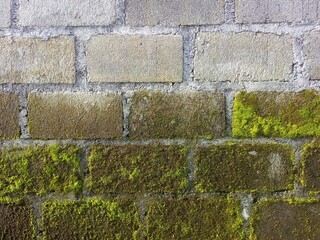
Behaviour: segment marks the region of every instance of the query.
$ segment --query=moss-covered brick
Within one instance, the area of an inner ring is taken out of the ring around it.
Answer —
[[[303,200],[264,200],[256,207],[251,220],[251,230],[250,239],[253,240],[263,239],[274,240],[288,239],[293,240],[310,239],[314,240],[319,239],[320,233],[320,205],[319,201],[311,200]]]
[[[297,93],[257,92],[253,92],[249,93],[245,92],[240,92],[236,97],[234,101],[233,112],[232,132],[234,137],[257,137],[261,136],[270,137],[279,137],[292,138],[320,136],[320,96],[317,91],[309,90],[305,90]]]
[[[129,119],[130,137],[139,139],[146,138],[210,138],[223,136],[225,128],[225,100],[223,94],[215,92],[214,93],[206,92],[194,92],[166,93],[158,91],[152,92],[147,92],[143,91],[135,94],[132,99],[131,114]]]
[[[6,239],[10,240],[14,240],[18,239],[25,240],[34,239],[34,228],[32,222],[32,216],[31,207],[23,203],[3,203],[0,199],[0,239],[4,240]]]
[[[301,179],[302,184],[307,190],[312,191],[320,191],[320,141],[316,141],[312,143],[305,144],[303,148],[302,159],[302,169],[301,176],[300,181]]]
[[[243,234],[241,230],[243,221],[240,210],[240,202],[235,200],[227,199],[182,199],[168,200],[163,200],[150,202],[147,210],[146,223],[146,231],[147,239],[186,239],[190,240],[207,239],[219,239],[223,240],[228,239],[243,239]]]
[[[96,193],[127,192],[125,193],[144,192],[181,192],[185,190],[187,183],[186,184],[187,175],[186,166],[187,162],[186,157],[186,152],[184,147],[176,145],[167,146],[158,144],[143,145],[104,146],[100,145],[91,147],[89,157],[89,175],[87,185],[90,191]]]
[[[82,188],[82,181],[80,177],[80,149],[75,146],[63,146],[54,145],[50,146],[3,149],[0,154],[0,166],[1,170],[0,179],[0,196],[20,197],[26,194],[33,193],[40,195],[52,192],[62,193],[71,192],[79,192]]]
[[[123,126],[122,121],[122,100],[120,95],[101,93],[65,92],[59,93],[48,93],[40,94],[34,93],[30,94],[28,99],[29,107],[28,115],[29,117],[29,125],[31,137],[37,139],[89,139],[112,138],[122,137]]]
[[[290,147],[286,145],[264,143],[262,144],[236,143],[226,143],[224,144],[197,148],[195,153],[196,173],[195,186],[198,191],[203,192],[223,191],[223,192],[244,190],[249,191],[275,191],[293,189],[293,168],[292,159],[294,155]]]
[[[74,201],[58,202],[49,201],[44,203],[42,211],[45,240],[88,239],[93,240],[112,239],[118,240],[129,239],[137,239],[138,232],[140,224],[139,217],[136,205],[132,201],[126,200],[108,201],[92,200],[78,202]]]
[[[19,124],[19,101],[18,96],[12,93],[0,93],[0,138],[5,139],[11,139],[18,138],[19,136],[20,131]]]

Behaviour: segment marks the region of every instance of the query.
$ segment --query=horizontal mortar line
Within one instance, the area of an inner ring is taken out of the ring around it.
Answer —
[[[227,142],[244,143],[250,144],[261,143],[280,144],[293,145],[295,146],[304,144],[312,141],[312,138],[295,139],[281,138],[240,138],[224,137],[210,140],[202,139],[146,139],[142,140],[126,139],[106,140],[102,139],[94,140],[77,140],[73,139],[63,140],[44,140],[28,139],[6,140],[1,140],[0,145],[5,146],[9,146],[13,145],[22,146],[37,145],[41,146],[58,144],[63,145],[77,145],[85,147],[92,145],[127,145],[125,144],[134,145],[146,145],[153,144],[157,143],[170,146],[174,144],[179,145],[194,145],[195,147],[202,146],[213,145],[217,145],[222,144]]]
[[[173,92],[194,91],[220,91],[222,92],[226,90],[231,91],[238,91],[242,90],[251,92],[252,91],[265,91],[288,92],[295,92],[307,89],[316,89],[320,88],[320,81],[309,81],[308,84],[300,86],[294,82],[281,82],[271,81],[249,82],[233,82],[229,81],[221,82],[199,81],[185,81],[178,83],[91,83],[85,82],[86,84],[82,86],[78,86],[75,84],[37,83],[30,83],[26,84],[20,83],[8,83],[0,84],[0,91],[10,91],[49,92],[74,92],[76,91],[83,92],[119,91],[118,92],[158,90],[161,91]]]
[[[184,30],[199,28],[201,32],[247,32],[247,31],[251,32],[282,33],[294,34],[301,33],[307,33],[314,30],[316,31],[319,26],[318,24],[293,24],[281,23],[253,24],[231,23],[222,23],[224,24],[202,25],[180,26],[163,26],[159,25],[155,26],[147,26],[139,27],[119,25],[101,26],[73,26],[29,27],[5,28],[0,28],[0,36],[35,36],[44,37],[64,35],[81,35],[89,37],[98,34],[119,34],[138,35],[136,34],[145,35],[170,34],[175,34],[180,33]]]

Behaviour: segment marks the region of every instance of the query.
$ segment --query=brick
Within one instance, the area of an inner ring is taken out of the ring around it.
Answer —
[[[0,0],[0,7],[1,5],[0,12],[0,27],[10,27],[11,17],[10,18],[11,12],[11,1],[9,0]]]
[[[277,92],[249,92],[251,93],[241,92],[235,96],[233,110],[232,133],[234,137],[280,137],[285,138],[318,137],[320,136],[319,122],[320,122],[320,110],[319,106],[320,102],[320,97],[318,92],[311,90],[307,90],[296,93],[290,92],[279,93]]]
[[[223,94],[216,92],[194,92],[166,93],[158,91],[152,92],[146,92],[142,91],[137,93],[132,97],[131,113],[129,119],[130,136],[133,138],[208,138],[223,136],[225,128],[225,100]]]
[[[148,206],[146,220],[146,227],[147,239],[176,239],[242,239],[243,234],[241,229],[243,221],[240,210],[240,202],[232,199],[200,199],[195,198],[191,199],[180,199],[152,201]]]
[[[61,93],[29,94],[29,127],[32,138],[39,139],[87,139],[110,138],[122,137],[122,101],[120,95],[100,93],[91,93],[77,92],[73,93],[59,92]]]
[[[314,142],[310,143],[304,145],[302,155],[302,168],[301,181],[306,190],[311,191],[320,191],[320,178],[319,174],[320,170],[320,144],[319,140]]]
[[[320,235],[320,227],[319,223],[320,205],[318,201],[308,200],[265,200],[258,205],[253,216],[252,223],[251,239],[268,239],[272,240],[285,239],[317,239]]]
[[[186,151],[184,147],[175,145],[168,146],[157,144],[151,144],[146,146],[138,145],[108,146],[92,146],[88,157],[89,161],[89,171],[88,186],[90,191],[97,194],[104,193],[117,193],[121,192],[128,193],[135,193],[139,192],[146,193],[174,193],[183,192],[186,188],[187,173],[186,168],[187,161],[186,156]]]
[[[48,40],[20,38],[2,37],[0,40],[0,83],[75,83],[75,54],[74,37],[62,37],[52,38]]]
[[[147,26],[163,25],[167,26],[182,25],[193,25],[216,24],[225,22],[224,9],[225,2],[221,0],[186,0],[182,1],[176,0],[157,0],[159,1],[151,0],[129,0],[127,4],[126,17],[126,24],[134,26],[142,26],[149,25]]]
[[[195,178],[195,188],[201,192],[225,192],[246,190],[253,191],[276,191],[293,189],[293,153],[290,147],[286,145],[271,144],[227,143],[222,145],[217,145],[205,147],[197,147],[195,154],[195,163],[196,167]]]
[[[182,37],[173,35],[158,36],[148,36],[111,35],[107,36],[99,36],[93,37],[89,40],[87,48],[88,74],[88,78],[90,82],[182,82],[183,67],[182,65],[183,59]]]
[[[18,138],[20,133],[19,122],[19,100],[18,96],[12,93],[0,93],[0,120],[1,118],[0,125],[0,138],[5,139],[11,139]]]
[[[320,78],[320,67],[318,63],[319,63],[320,59],[320,33],[318,32],[313,32],[304,36],[304,56],[307,67],[309,71],[310,79],[315,80],[315,79],[319,80]]]
[[[43,223],[45,234],[45,239],[50,240],[81,239],[134,239],[138,233],[138,229],[140,225],[136,204],[128,200],[120,200],[114,201],[108,200],[104,201],[100,200],[88,200],[86,201],[67,201],[57,202],[49,201],[44,203],[42,211],[43,217]]]
[[[293,55],[293,39],[287,35],[278,36],[274,34],[241,32],[243,33],[217,33],[200,33],[196,41],[195,70],[195,78],[199,80],[212,81],[282,81],[289,80],[292,73]]]
[[[236,22],[241,23],[273,23],[290,22],[288,23],[297,22],[308,22],[317,21],[319,13],[318,7],[319,1],[317,0],[311,0],[307,1],[301,0],[284,0],[280,1],[276,0],[266,0],[262,1],[250,0],[236,0]]]
[[[65,1],[53,0],[45,2],[41,0],[20,0],[19,7],[19,15],[20,19],[19,24],[22,26],[81,26],[104,25],[109,25],[115,23],[116,13],[116,1],[114,0],[103,1],[97,0],[69,0]]]
[[[35,147],[17,148],[3,149],[0,154],[0,166],[1,170],[0,181],[0,197],[23,197],[24,195],[34,193],[38,195],[48,194],[52,192],[59,193],[66,193],[73,192],[78,193],[82,188],[82,181],[80,177],[80,156],[81,152],[79,148],[74,146],[63,146],[53,145],[51,146]]]
[[[34,239],[34,227],[32,223],[31,208],[26,205],[21,203],[17,204],[13,203],[6,203],[8,204],[0,203],[0,233],[1,239],[19,239],[30,240]]]

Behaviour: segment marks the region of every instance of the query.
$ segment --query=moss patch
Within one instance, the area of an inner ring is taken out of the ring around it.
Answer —
[[[0,200],[0,239],[21,239],[28,240],[34,239],[34,228],[32,222],[32,216],[31,207],[23,203],[2,203]]]
[[[272,239],[276,240],[283,239],[291,239],[295,240],[306,239],[318,239],[320,235],[320,225],[319,221],[320,207],[319,201],[313,200],[293,200],[264,200],[256,207],[251,222],[251,234],[250,239],[254,240],[259,239]]]
[[[320,141],[318,141],[311,143],[307,144],[303,147],[302,160],[302,166],[301,181],[303,185],[307,190],[312,191],[320,191]]]
[[[186,167],[187,162],[186,157],[185,148],[177,145],[166,146],[158,144],[152,144],[145,146],[134,145],[114,146],[92,146],[90,150],[89,159],[89,175],[87,187],[94,193],[127,192],[181,192],[185,190],[187,184],[186,181],[187,176]]]
[[[261,136],[270,137],[296,138],[303,137],[320,136],[320,96],[316,91],[310,90],[306,90],[296,93],[257,92],[245,93],[247,92],[240,92],[236,97],[234,101],[233,112],[232,132],[234,137],[257,137]]]
[[[224,135],[225,125],[225,100],[223,94],[219,93],[202,92],[196,93],[186,93],[188,92],[178,93],[148,92],[138,92],[132,97],[131,114],[129,119],[130,137],[137,139],[148,138],[209,138],[218,137]]]
[[[240,211],[240,203],[241,202],[229,199],[178,199],[176,200],[162,200],[149,203],[146,220],[146,231],[147,239],[192,239],[196,240],[201,239],[242,239],[243,234],[241,230],[243,220]]]
[[[82,186],[82,181],[80,178],[80,149],[75,146],[63,146],[53,145],[52,146],[3,149],[0,155],[0,166],[1,170],[0,181],[0,196],[12,196],[10,197],[22,196],[29,193],[35,193],[40,195],[52,192],[64,193],[65,192],[77,192],[81,190]]]
[[[73,201],[59,202],[46,202],[43,206],[43,219],[45,240],[49,240],[84,239],[136,239],[139,227],[140,226],[138,212],[135,204],[128,200],[111,201],[91,200],[78,202]]]
[[[293,189],[293,167],[292,163],[293,153],[290,147],[286,145],[274,144],[257,144],[235,143],[228,143],[221,145],[217,145],[206,147],[201,147],[197,148],[195,153],[196,173],[195,186],[198,191],[203,192],[224,191],[222,192],[247,190],[248,191],[273,191]]]

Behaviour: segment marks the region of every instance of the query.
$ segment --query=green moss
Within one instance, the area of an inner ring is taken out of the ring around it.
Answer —
[[[30,206],[21,201],[9,202],[6,198],[5,200],[1,199],[0,202],[0,239],[23,239],[28,240],[35,239],[35,233],[34,229],[32,211]]]
[[[215,92],[175,93],[166,93],[158,91],[152,92],[141,91],[135,94],[132,99],[131,114],[129,119],[130,135],[133,139],[154,138],[205,138],[210,139],[224,135],[225,125],[225,100],[223,94]]]
[[[250,221],[251,223],[250,239],[298,239],[318,239],[320,232],[319,216],[320,208],[320,203],[318,199],[305,199],[300,198],[296,199],[270,199],[264,200],[256,206],[252,217]]]
[[[0,197],[19,197],[31,193],[41,195],[52,192],[64,193],[65,192],[79,192],[82,188],[82,181],[80,178],[80,149],[75,146],[67,146],[63,147],[56,145],[50,146],[5,149],[1,151],[0,158],[0,166],[1,170],[0,181]]]
[[[196,240],[201,239],[243,239],[243,233],[241,229],[243,224],[243,219],[240,212],[240,202],[235,200],[227,199],[179,199],[169,200],[153,201],[149,203],[146,219],[146,235],[147,239],[192,239]]]
[[[44,203],[42,212],[44,229],[44,239],[48,240],[83,239],[135,239],[137,238],[140,225],[139,217],[136,205],[132,201],[126,200],[109,201],[95,200],[89,200],[85,201],[71,201],[59,202],[49,201]]]
[[[146,146],[136,145],[112,146],[92,146],[88,157],[89,163],[89,177],[87,180],[87,186],[92,193],[103,193],[128,192],[132,193],[141,192],[183,192],[186,188],[187,184],[186,180],[187,176],[186,166],[187,162],[186,157],[186,151],[184,147],[175,145],[168,146],[157,144],[151,144]]]
[[[296,138],[303,137],[320,136],[320,97],[317,92],[310,90],[306,90],[296,93],[257,92],[245,93],[247,92],[240,92],[236,97],[234,101],[233,112],[232,131],[234,137],[257,137],[261,136],[270,137]]]
[[[291,148],[286,145],[262,143],[264,144],[232,143],[229,142],[224,144],[205,147],[198,147],[195,152],[195,162],[196,166],[195,181],[195,188],[200,192],[211,192],[218,191],[222,192],[239,191],[276,191],[293,189],[293,164],[292,162],[294,155]]]
[[[302,157],[301,166],[300,181],[305,189],[309,191],[315,192],[319,192],[320,190],[320,178],[319,174],[320,170],[320,144],[319,140],[306,144],[303,146]]]

